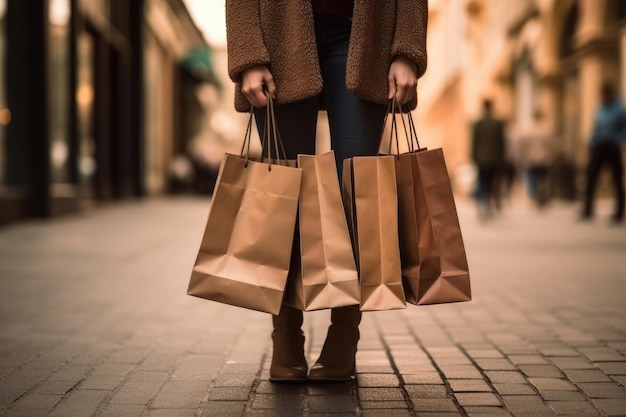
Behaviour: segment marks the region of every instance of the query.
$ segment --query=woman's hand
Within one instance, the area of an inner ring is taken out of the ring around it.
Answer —
[[[242,92],[249,102],[255,107],[263,107],[267,105],[267,98],[264,91],[264,85],[272,97],[275,98],[276,88],[273,77],[266,65],[258,65],[245,70],[242,76]]]
[[[417,72],[414,64],[407,58],[403,56],[397,56],[392,63],[389,70],[388,80],[389,82],[389,99],[395,98],[396,103],[400,104],[404,104],[412,100],[416,93],[417,79]]]

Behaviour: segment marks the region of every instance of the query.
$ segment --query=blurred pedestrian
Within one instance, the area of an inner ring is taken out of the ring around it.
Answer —
[[[545,116],[542,110],[538,109],[533,114],[533,126],[526,132],[522,135],[521,152],[522,162],[526,171],[528,193],[531,198],[539,208],[543,208],[548,202],[551,193],[550,186],[550,172],[554,159],[554,134],[550,126],[546,123]]]
[[[427,0],[392,0],[381,4],[373,0],[321,0],[276,2],[272,0],[226,0],[227,41],[229,76],[237,83],[235,106],[238,111],[250,111],[250,105],[255,106],[259,131],[263,130],[267,91],[274,97],[276,118],[288,158],[295,159],[298,154],[314,154],[317,116],[320,105],[327,109],[331,138],[340,178],[343,159],[359,155],[376,155],[389,99],[393,98],[413,109],[417,105],[416,90],[417,80],[426,70],[426,31],[428,12]],[[332,309],[331,323],[320,357],[308,373],[308,379],[330,381],[350,380],[353,374],[361,314],[358,306]],[[279,315],[273,317],[273,354],[270,370],[270,381],[301,381],[307,379],[307,364],[304,354],[303,313],[284,305]]]
[[[522,137],[520,129],[514,117],[512,117],[505,122],[505,148],[504,165],[502,177],[502,192],[501,199],[510,205],[517,185],[519,174],[523,166],[521,158],[521,145]]]
[[[491,217],[494,208],[500,209],[500,194],[498,188],[500,182],[499,178],[505,163],[505,123],[494,116],[492,100],[483,100],[483,116],[473,124],[472,137],[471,155],[478,171],[478,177],[476,195],[480,216],[484,219]]]
[[[501,178],[499,185],[497,179],[495,186],[500,193],[499,198],[502,202],[501,204],[506,203],[510,204],[516,183],[517,178],[520,165],[519,160],[519,146],[520,138],[518,132],[518,128],[514,118],[505,121],[505,149],[504,164],[500,175],[495,176]]]
[[[196,179],[195,184],[196,192],[201,195],[212,195],[215,187],[219,171],[224,155],[224,149],[213,141],[201,140],[196,140],[192,148],[193,159]]]
[[[194,178],[193,166],[188,156],[183,154],[178,154],[171,159],[168,172],[170,193],[171,192],[175,194],[188,192],[193,184]]]
[[[584,206],[581,218],[585,220],[593,218],[593,202],[596,190],[598,177],[603,167],[608,166],[612,175],[615,198],[615,210],[612,217],[613,223],[621,223],[624,218],[625,193],[624,189],[623,176],[624,171],[622,157],[622,147],[626,140],[626,110],[617,97],[614,88],[611,84],[606,83],[602,86],[601,91],[602,102],[595,114],[594,126],[589,145],[589,160],[587,168],[587,178],[584,200]]]

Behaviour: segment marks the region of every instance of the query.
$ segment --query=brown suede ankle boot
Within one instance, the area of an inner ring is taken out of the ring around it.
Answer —
[[[301,328],[303,321],[303,315],[302,311],[283,305],[278,316],[273,316],[273,331],[272,335],[273,343],[273,353],[270,371],[270,381],[275,382],[298,382],[307,380],[307,364],[304,353],[304,344],[305,338]]]
[[[334,382],[345,381],[349,381],[355,373],[355,358],[359,336],[359,331],[358,327],[361,319],[361,312],[358,305],[332,309],[331,316],[331,324],[320,356],[309,372],[309,379],[315,381]]]

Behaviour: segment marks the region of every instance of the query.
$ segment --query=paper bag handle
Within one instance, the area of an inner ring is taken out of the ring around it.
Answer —
[[[383,141],[384,129],[386,125],[389,114],[391,114],[391,129],[389,139],[388,154],[394,154],[392,151],[392,142],[395,138],[396,148],[395,156],[399,154],[399,145],[397,121],[396,115],[399,114],[405,131],[405,138],[408,146],[409,152],[419,151],[423,149],[420,145],[414,122],[410,111],[405,112],[409,127],[407,130],[407,122],[405,119],[404,113],[400,104],[396,102],[394,97],[389,102],[383,125],[383,129],[381,133],[381,142]]]
[[[268,102],[266,112],[265,128],[262,137],[262,148],[267,150],[267,154],[266,158],[268,161],[270,171],[273,160],[271,157],[271,146],[274,145],[274,147],[276,158],[276,163],[279,165],[284,165],[288,167],[287,156],[282,139],[279,132],[275,114],[274,102],[272,97],[266,92]]]
[[[407,114],[407,118],[410,129],[410,141],[408,136],[407,140],[410,145],[409,147],[412,149],[412,152],[421,150],[426,149],[420,146],[419,139],[416,130],[413,117],[410,111]],[[416,148],[413,146],[415,141]]]
[[[245,134],[244,135],[244,140],[242,144],[242,147],[240,151],[240,156],[244,156],[244,151],[245,149],[246,161],[247,166],[247,159],[249,155],[250,149],[251,136],[252,126],[252,122],[254,114],[254,108],[252,105],[249,115]]]
[[[288,165],[286,153],[283,142],[278,130],[276,120],[273,100],[267,91],[265,91],[268,101],[264,131],[260,136],[262,148],[262,156],[267,149],[266,158],[268,162],[268,169],[271,170],[271,166],[274,161],[271,157],[271,147],[274,146],[276,157],[276,162],[280,165]],[[240,156],[245,156],[247,165],[250,155],[251,134],[252,130],[252,123],[255,107],[251,106],[243,143],[240,152]]]

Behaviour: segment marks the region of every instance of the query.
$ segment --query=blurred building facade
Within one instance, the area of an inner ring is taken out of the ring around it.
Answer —
[[[0,0],[0,224],[27,217],[46,217],[79,210],[89,203],[130,198],[163,191],[167,186],[168,172],[173,155],[186,152],[187,143],[200,127],[206,110],[197,93],[203,84],[217,84],[212,74],[210,48],[181,0]]]
[[[621,99],[626,98],[626,0],[431,0],[428,40],[429,70],[420,83],[420,105],[418,117],[422,135],[429,144],[443,146],[452,172],[464,172],[469,162],[470,124],[480,116],[482,99],[488,98],[493,100],[497,114],[508,122],[511,159],[520,163],[516,138],[532,128],[534,113],[540,109],[553,133],[553,146],[556,158],[576,176],[586,163],[588,137],[591,132],[594,112],[600,102],[600,87],[603,82],[611,82],[621,93]],[[578,186],[571,177],[570,184],[562,183],[559,189],[563,197],[572,198]]]

